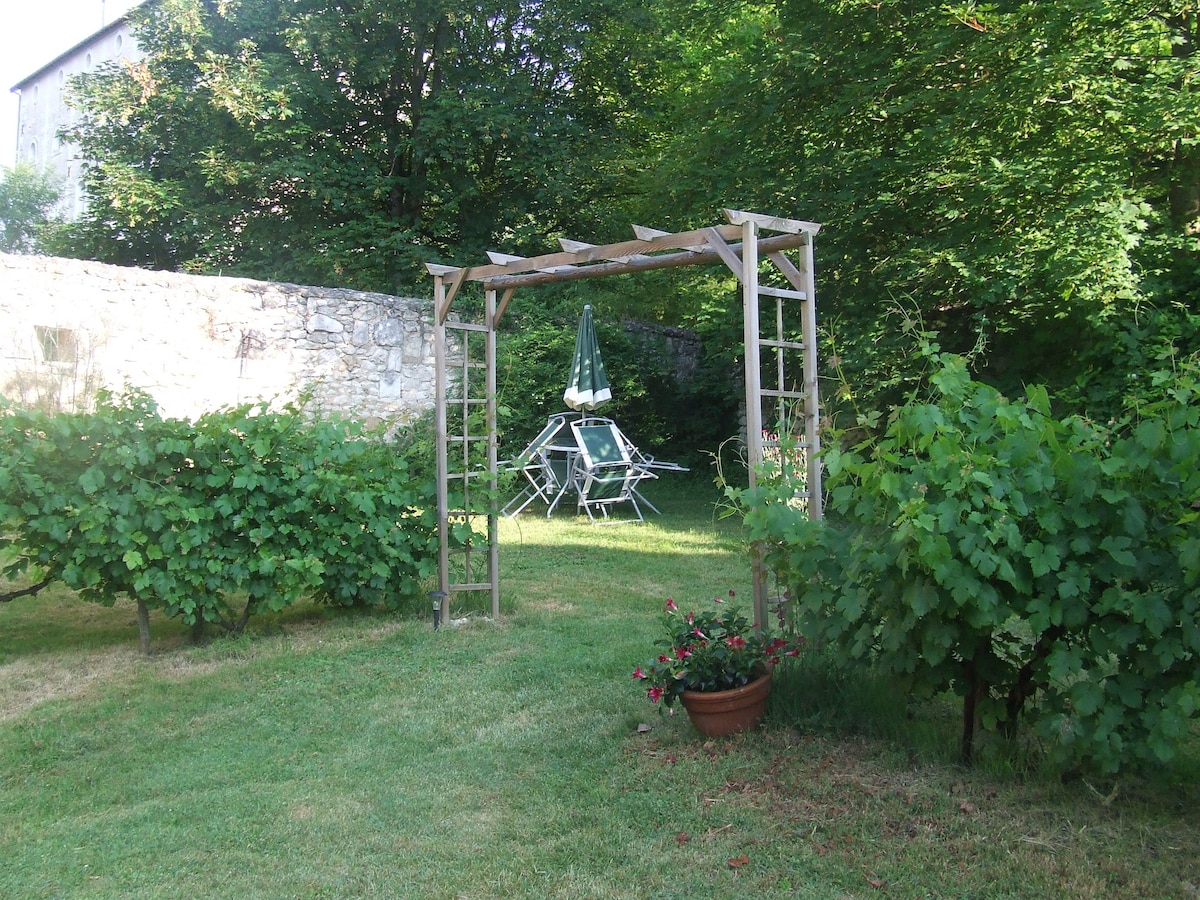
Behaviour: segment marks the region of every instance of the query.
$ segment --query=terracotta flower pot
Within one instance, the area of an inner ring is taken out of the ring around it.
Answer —
[[[719,737],[751,729],[757,726],[762,719],[772,679],[771,671],[741,687],[725,691],[711,692],[684,691],[679,697],[697,731],[709,737]]]

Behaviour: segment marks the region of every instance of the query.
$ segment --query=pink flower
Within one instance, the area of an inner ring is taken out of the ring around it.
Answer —
[[[694,627],[692,630],[692,634],[704,641],[708,640],[707,636],[701,631],[699,627]]]
[[[720,604],[724,602],[724,600],[718,597],[714,597],[712,602]]]
[[[687,646],[677,647],[675,651],[677,660],[682,660],[686,659],[692,655]]]
[[[735,591],[731,588],[728,593],[730,598],[734,598],[736,595]]]
[[[660,654],[658,658],[658,662],[663,663],[668,663],[671,659],[665,654]]]
[[[649,689],[647,693],[648,698],[653,702],[657,703],[664,693],[663,688],[655,686]]]
[[[665,607],[666,611],[670,612],[674,612],[678,610],[676,603],[669,597],[666,602]]]
[[[632,676],[635,679],[645,679],[649,677],[643,672],[639,666],[635,670]]]
[[[726,645],[733,649],[739,649],[746,646],[746,642],[744,638],[739,635],[734,635],[726,640]]]
[[[686,617],[687,624],[694,624],[694,613],[690,611],[689,612]]]

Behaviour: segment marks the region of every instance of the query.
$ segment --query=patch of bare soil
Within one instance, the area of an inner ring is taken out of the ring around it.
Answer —
[[[17,659],[0,667],[0,722],[12,718],[42,703],[56,699],[85,697],[97,682],[110,683],[125,678],[146,659],[134,649],[121,648],[85,653],[42,655]]]
[[[45,702],[63,699],[85,699],[106,687],[131,681],[135,675],[151,670],[159,677],[181,680],[212,672],[257,657],[285,651],[302,652],[316,648],[330,649],[382,641],[403,625],[400,620],[364,620],[348,625],[333,625],[323,619],[290,623],[286,629],[270,634],[250,634],[234,640],[215,639],[200,646],[177,646],[158,649],[149,656],[141,654],[135,646],[110,647],[98,650],[40,654],[18,658],[0,666],[0,721],[11,719]]]

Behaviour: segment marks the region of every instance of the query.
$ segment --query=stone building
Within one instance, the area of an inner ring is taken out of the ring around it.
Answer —
[[[141,56],[130,31],[127,13],[47,63],[12,88],[19,96],[18,129],[16,162],[32,165],[55,174],[62,187],[62,197],[58,211],[66,221],[75,221],[85,208],[86,200],[82,187],[81,163],[77,146],[60,141],[58,132],[73,123],[75,113],[65,103],[65,93],[72,76],[93,71],[103,63],[123,59],[136,60]]]

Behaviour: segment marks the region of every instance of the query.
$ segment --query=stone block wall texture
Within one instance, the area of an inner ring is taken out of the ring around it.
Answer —
[[[211,409],[257,400],[290,399],[311,388],[316,407],[373,422],[402,422],[435,404],[434,337],[431,300],[334,289],[142,270],[68,259],[0,254],[0,394],[24,405],[69,409],[86,404],[100,386],[120,391],[127,385],[149,392],[166,416],[193,418]]]

